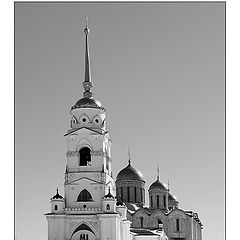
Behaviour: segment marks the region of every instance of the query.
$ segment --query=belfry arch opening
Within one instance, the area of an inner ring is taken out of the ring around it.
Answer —
[[[91,194],[85,189],[83,190],[82,190],[78,196],[77,200],[78,202],[82,202],[93,201]]]
[[[82,166],[90,166],[91,164],[91,149],[87,147],[84,147],[80,149],[79,154],[79,165]]]

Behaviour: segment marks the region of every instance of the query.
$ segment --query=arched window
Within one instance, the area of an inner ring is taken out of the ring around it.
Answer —
[[[58,206],[56,205],[55,204],[54,210],[58,210]]]
[[[77,199],[78,202],[80,202],[93,201],[91,194],[85,189],[81,191]]]
[[[108,204],[107,203],[106,210],[110,210],[110,205]]]
[[[159,195],[157,195],[157,208],[159,208]]]
[[[84,147],[80,149],[79,154],[80,159],[79,160],[79,165],[82,166],[87,166],[91,165],[91,152],[90,148],[86,147]]]
[[[143,217],[140,217],[140,227],[143,228]]]
[[[153,207],[153,196],[151,196],[150,199],[150,205],[152,209]]]

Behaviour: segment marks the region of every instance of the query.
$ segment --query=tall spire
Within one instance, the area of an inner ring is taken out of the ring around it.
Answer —
[[[88,35],[90,31],[88,27],[88,19],[86,15],[85,18],[85,27],[84,31],[85,35],[85,76],[83,84],[84,91],[83,96],[85,98],[90,98],[92,97],[92,93],[91,89],[93,85],[91,81],[90,64],[89,54],[88,39]]]

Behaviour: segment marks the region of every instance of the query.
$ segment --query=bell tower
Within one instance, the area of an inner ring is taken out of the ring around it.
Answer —
[[[122,213],[125,208],[116,207],[116,192],[114,180],[112,176],[111,162],[111,142],[106,123],[106,116],[107,112],[100,102],[93,98],[93,94],[92,90],[93,84],[91,80],[88,39],[89,31],[87,22],[84,30],[85,36],[85,76],[82,84],[83,88],[83,97],[78,100],[71,108],[70,112],[71,116],[70,126],[65,135],[67,143],[66,155],[67,159],[64,186],[64,198],[58,193],[51,198],[51,212],[46,214],[48,222],[48,240],[103,240],[107,239],[122,240],[130,240],[130,223]]]
[[[91,79],[88,41],[89,29],[86,22],[86,26],[84,30],[85,36],[85,76],[83,84],[83,97],[75,103],[71,109],[70,113],[72,117],[70,124],[70,128],[65,135],[67,139],[67,161],[65,177],[65,190],[66,208],[68,209],[76,208],[97,209],[101,208],[101,199],[108,191],[110,188],[111,193],[115,195],[115,185],[113,177],[112,179],[111,160],[111,142],[106,125],[106,110],[102,107],[101,103],[93,98],[92,88],[93,86]]]

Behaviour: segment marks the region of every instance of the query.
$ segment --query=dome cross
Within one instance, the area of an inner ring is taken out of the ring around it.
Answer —
[[[129,159],[128,162],[130,166],[131,164],[131,159],[130,152],[130,148],[128,146],[128,153]]]

